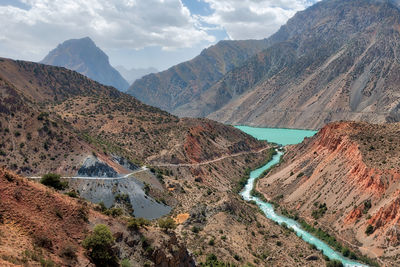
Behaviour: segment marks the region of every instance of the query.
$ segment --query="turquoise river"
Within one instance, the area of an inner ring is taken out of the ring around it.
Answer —
[[[243,191],[240,193],[244,200],[249,201],[255,201],[259,207],[264,213],[266,217],[280,224],[285,223],[289,228],[293,229],[296,234],[306,242],[313,245],[325,255],[331,259],[335,259],[341,261],[345,267],[356,266],[368,266],[363,264],[350,260],[334,250],[324,242],[302,229],[299,223],[282,215],[275,213],[273,205],[258,198],[251,195],[254,183],[259,176],[266,170],[279,163],[280,159],[284,152],[277,151],[278,153],[273,156],[272,160],[262,167],[251,172],[250,177]],[[237,128],[251,135],[260,140],[265,140],[282,145],[296,144],[302,142],[304,138],[313,136],[316,132],[308,130],[277,129],[273,128],[259,128],[244,126],[237,126]]]

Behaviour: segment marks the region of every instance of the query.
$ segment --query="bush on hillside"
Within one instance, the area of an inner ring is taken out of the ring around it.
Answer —
[[[374,231],[374,229],[372,225],[368,225],[366,229],[365,233],[368,235],[372,234]]]
[[[94,227],[93,233],[86,237],[86,238],[83,242],[83,246],[87,251],[89,256],[97,266],[118,266],[118,261],[116,256],[114,253],[112,248],[115,244],[114,239],[111,232],[107,226],[102,224],[99,224]]]
[[[150,221],[146,219],[142,218],[132,218],[128,221],[127,226],[129,230],[137,230],[142,227],[144,227],[150,225]]]
[[[40,181],[43,184],[47,186],[52,187],[58,190],[62,190],[66,188],[68,185],[68,183],[67,182],[63,182],[60,180],[61,176],[57,174],[52,173],[48,173],[48,174],[43,175]]]
[[[160,227],[167,231],[167,230],[171,229],[175,229],[176,228],[176,224],[174,220],[171,218],[170,217],[163,219],[159,219],[158,222],[159,227]]]
[[[344,266],[341,261],[337,260],[330,260],[332,261],[328,261],[326,264],[326,267],[342,267]]]

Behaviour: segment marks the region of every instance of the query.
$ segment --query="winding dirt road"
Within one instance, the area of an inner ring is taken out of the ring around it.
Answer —
[[[169,164],[157,163],[151,164],[151,166],[158,167],[192,167],[205,165],[213,163],[226,159],[248,154],[257,154],[262,152],[266,150],[272,148],[270,147],[266,147],[256,151],[249,151],[241,152],[229,155],[226,155],[212,160],[200,162],[198,163],[191,163],[173,164]]]

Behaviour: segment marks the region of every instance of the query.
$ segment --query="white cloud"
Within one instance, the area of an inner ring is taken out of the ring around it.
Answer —
[[[267,37],[273,33],[296,12],[319,0],[6,0],[0,1],[0,56],[36,61],[40,60],[52,49],[62,42],[68,39],[89,36],[94,40],[99,47],[119,58],[115,63],[132,67],[127,62],[135,63],[135,57],[128,58],[125,51],[139,50],[148,56],[163,61],[159,54],[148,53],[144,50],[150,47],[160,48],[165,53],[173,54],[170,50],[181,51],[191,57],[206,46],[216,41],[217,38],[226,38],[225,30],[231,39],[259,39]],[[208,16],[200,16],[199,8],[206,8]],[[191,10],[182,4],[183,1]],[[161,68],[165,65],[156,67]]]
[[[278,30],[281,25],[282,25],[298,11],[304,9],[312,3],[306,0],[203,0],[205,3],[206,1],[215,12],[209,16],[203,16],[202,20],[207,23],[217,25],[225,29],[231,39],[261,39],[269,36]],[[316,0],[311,2],[317,2]]]
[[[8,53],[24,55],[30,53],[34,55],[41,55],[59,43],[67,39],[89,36],[102,47],[109,48],[125,48],[138,49],[149,46],[159,46],[165,49],[170,49],[195,46],[201,42],[214,42],[216,38],[199,27],[196,18],[192,16],[189,10],[178,0],[42,0],[19,0],[31,8],[26,10],[13,6],[0,6],[0,30],[1,50],[8,49]]]

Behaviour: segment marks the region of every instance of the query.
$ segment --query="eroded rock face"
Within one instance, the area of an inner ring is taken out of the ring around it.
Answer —
[[[342,122],[329,124],[318,132],[316,136],[306,140],[301,144],[289,147],[280,165],[258,183],[257,189],[264,193],[267,198],[272,199],[288,210],[297,213],[311,224],[315,222],[321,227],[336,236],[338,240],[343,240],[363,247],[362,252],[374,257],[383,255],[388,257],[385,261],[391,264],[395,264],[395,254],[399,252],[397,247],[398,237],[397,230],[400,220],[400,168],[399,164],[400,155],[398,151],[400,124],[382,124],[376,125],[365,123]],[[366,229],[369,225],[373,226],[373,233],[367,234]],[[319,210],[320,204],[326,204],[327,211]]]
[[[235,66],[226,72],[215,69],[227,62],[220,55],[227,55],[227,59],[237,57],[238,48],[232,49],[238,44],[225,42],[208,49],[194,60],[183,63],[161,73],[149,75],[135,82],[129,92],[144,102],[160,107],[180,116],[205,117],[234,125],[242,125],[318,129],[331,121],[352,120],[374,122],[391,122],[400,120],[400,109],[399,102],[400,66],[397,52],[400,47],[400,13],[398,8],[389,1],[337,0],[319,2],[304,11],[299,12],[292,18],[275,34],[264,41],[264,48],[256,54],[242,53],[247,58],[243,61],[237,60]]]
[[[93,177],[108,177],[112,178],[118,176],[118,173],[111,167],[105,163],[94,156],[88,156],[81,167],[78,171],[78,176]]]
[[[113,161],[117,163],[123,167],[129,170],[133,171],[138,169],[139,167],[133,163],[128,160],[124,158],[119,156],[113,155],[112,157]]]
[[[170,235],[168,240],[165,240],[163,244],[163,248],[157,249],[153,252],[152,257],[156,266],[161,267],[192,267],[196,266],[194,259],[192,257],[187,250],[183,245],[179,243],[175,235]]]

